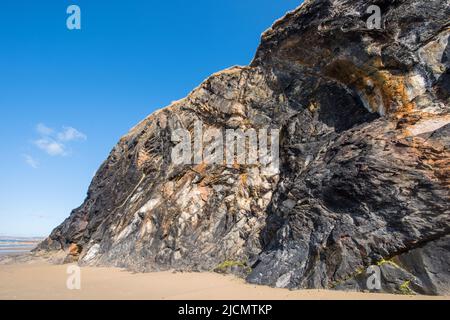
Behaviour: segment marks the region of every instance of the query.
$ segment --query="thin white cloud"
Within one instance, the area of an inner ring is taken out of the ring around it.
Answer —
[[[83,133],[72,127],[63,127],[63,131],[59,133],[58,134],[57,136],[59,141],[66,141],[64,142],[72,141],[83,140],[87,140],[87,136]]]
[[[28,215],[31,217],[43,220],[45,219],[49,219],[49,216],[41,214],[31,214],[33,215]]]
[[[74,128],[69,126],[61,128],[63,130],[58,132],[42,123],[39,123],[36,127],[36,131],[41,137],[33,142],[34,145],[45,152],[51,156],[65,156],[69,155],[68,148],[66,144],[73,141],[83,141],[87,140],[87,136],[85,134]]]
[[[23,155],[26,163],[31,167],[35,169],[37,169],[39,166],[39,162],[31,156],[27,154],[25,154]]]
[[[49,136],[53,134],[54,132],[54,130],[53,129],[48,127],[44,124],[43,123],[39,123],[36,127],[36,131],[40,134],[44,136]]]
[[[44,151],[48,154],[52,156],[63,156],[67,155],[67,153],[65,149],[65,145],[49,138],[42,138],[33,142],[40,149]]]

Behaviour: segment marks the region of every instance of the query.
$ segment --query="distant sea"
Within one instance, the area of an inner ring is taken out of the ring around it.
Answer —
[[[43,240],[42,238],[32,237],[34,238],[24,238],[4,237],[0,237],[0,256],[7,255],[14,255],[28,252],[35,248],[39,242]]]

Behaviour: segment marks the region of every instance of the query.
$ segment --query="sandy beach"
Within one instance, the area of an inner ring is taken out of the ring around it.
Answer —
[[[324,290],[302,290],[294,291],[247,284],[243,280],[234,277],[211,273],[181,273],[163,272],[143,274],[134,274],[124,270],[112,268],[81,268],[81,290],[68,290],[66,284],[68,276],[67,271],[68,265],[52,265],[43,261],[31,261],[23,263],[10,265],[0,265],[0,300],[7,300],[23,299],[28,300],[47,300],[51,299],[64,300],[96,299],[107,300],[115,299],[152,300],[215,300],[219,299],[252,300],[290,300],[294,299],[325,300],[333,299],[344,300],[362,299],[366,300],[381,299],[450,299],[450,297],[411,296],[330,291]]]

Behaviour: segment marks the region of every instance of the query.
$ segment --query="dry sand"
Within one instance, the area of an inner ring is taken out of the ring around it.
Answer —
[[[251,300],[318,299],[322,300],[337,299],[341,300],[360,299],[450,299],[450,297],[431,297],[360,293],[319,290],[311,290],[291,291],[247,284],[243,280],[233,277],[210,273],[180,273],[164,272],[144,274],[134,274],[124,270],[112,268],[81,268],[81,290],[70,291],[66,286],[67,276],[67,265],[53,265],[40,261],[33,261],[25,263],[10,265],[0,265],[0,300],[27,299],[64,299],[99,299],[106,300],[111,299],[162,300],[195,300],[200,299],[211,300],[222,299]]]

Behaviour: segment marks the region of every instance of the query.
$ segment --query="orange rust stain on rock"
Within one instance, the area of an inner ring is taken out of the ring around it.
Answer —
[[[206,173],[207,165],[208,167],[207,163],[203,162],[199,164],[194,167],[194,170],[199,173],[201,174],[205,174]]]
[[[381,94],[382,92],[383,100],[387,113],[394,107],[396,107],[395,114],[399,115],[408,114],[412,112],[415,108],[415,104],[409,100],[405,83],[405,77],[401,76],[395,76],[386,71],[381,71],[376,74],[377,83],[382,87]]]
[[[394,114],[397,118],[401,118],[405,114],[412,112],[415,108],[415,104],[411,102],[408,96],[405,77],[394,75],[386,70],[380,70],[382,63],[380,58],[376,58],[361,66],[356,66],[352,61],[344,60],[337,60],[328,65],[324,71],[327,76],[337,80],[347,86],[356,89],[365,100],[372,111],[388,114]]]
[[[140,150],[138,154],[137,161],[138,168],[142,168],[146,163],[150,161],[151,158],[148,152],[142,149],[143,150]]]
[[[413,126],[423,123],[428,120],[433,120],[440,121],[443,123],[446,121],[450,122],[450,115],[446,114],[436,114],[425,112],[416,111],[409,114],[404,114],[402,118],[400,118],[397,124],[397,128],[403,129],[403,136],[413,136],[414,129]],[[424,130],[423,132],[428,132]]]
[[[246,173],[244,173],[240,175],[240,178],[242,186],[245,187],[247,186],[248,176],[248,174]]]
[[[174,193],[174,183],[170,181],[166,183],[165,183],[162,188],[162,195],[167,198],[171,197]]]
[[[69,248],[69,255],[73,256],[74,257],[79,256],[82,250],[81,246],[77,245],[79,244],[72,243]]]
[[[210,189],[209,188],[204,186],[200,186],[198,189],[200,194],[201,199],[205,202],[207,202],[209,197],[210,191]]]
[[[438,180],[450,190],[450,154],[449,150],[445,148],[442,144],[435,142],[433,143],[421,138],[415,138],[414,140],[416,149],[420,154],[420,160],[423,165],[427,168],[431,170],[435,178]]]
[[[419,137],[410,137],[409,139],[403,138],[398,141],[405,149],[404,152],[400,152],[403,161],[407,161],[417,164],[417,169],[423,174],[431,180],[437,181],[450,190],[450,152],[445,146],[438,142]]]

